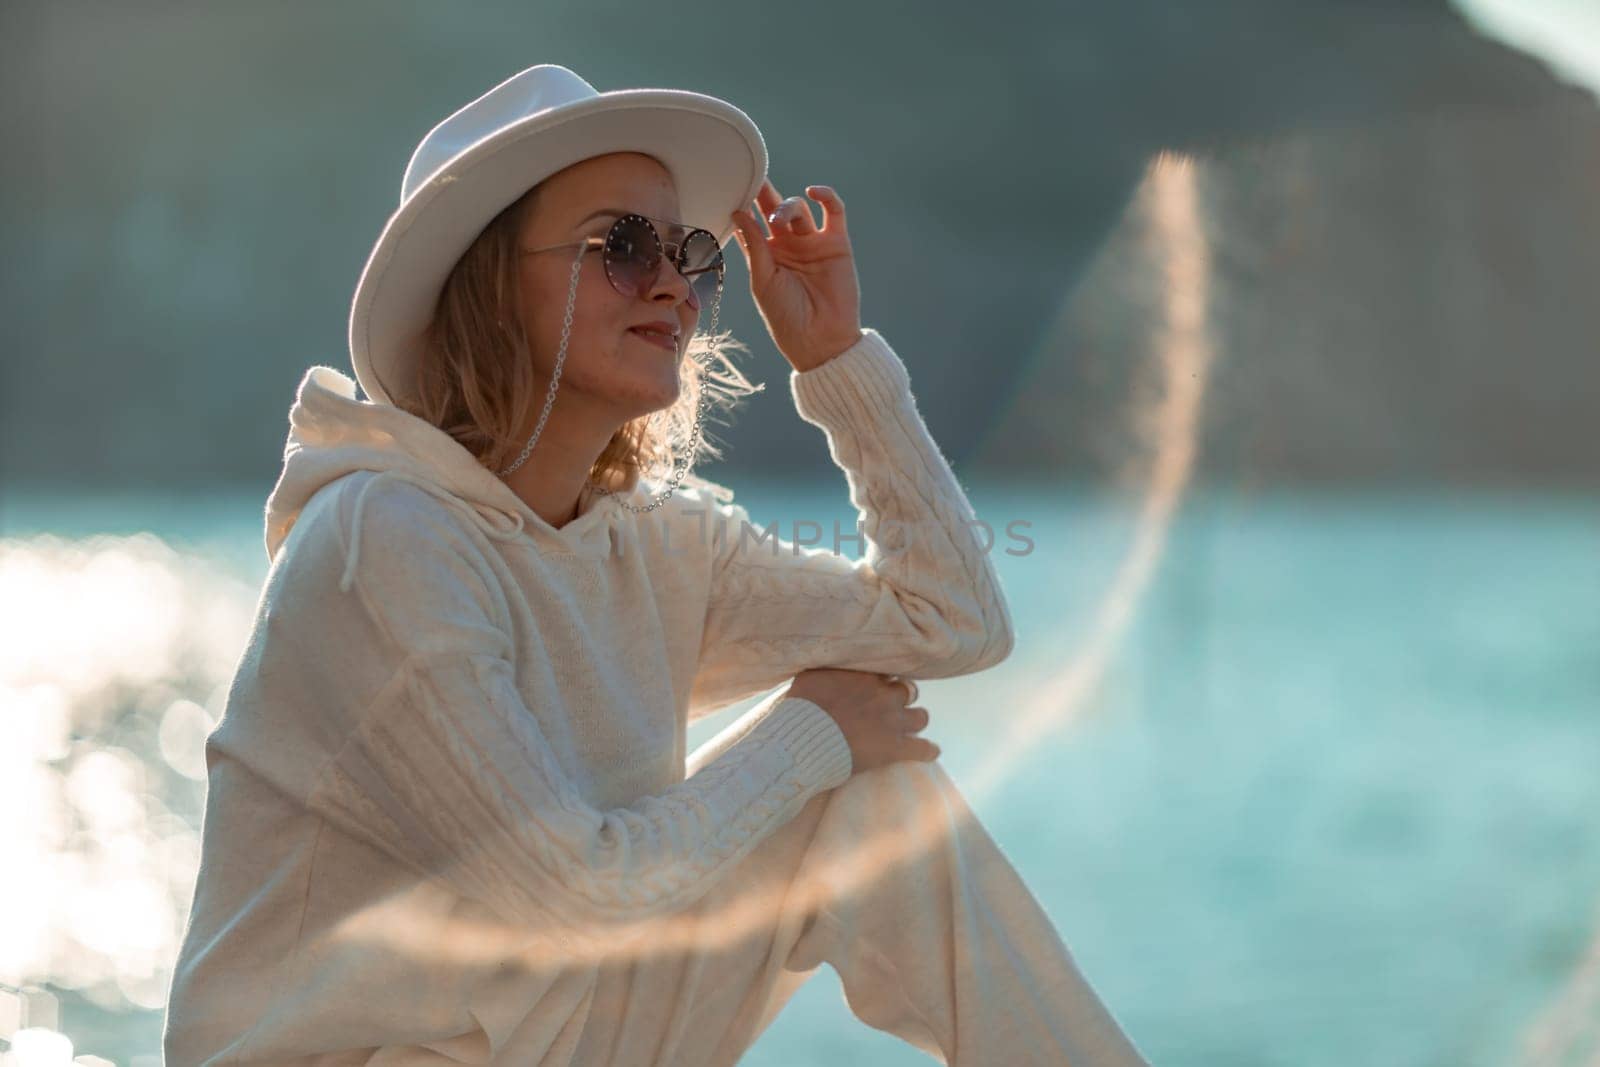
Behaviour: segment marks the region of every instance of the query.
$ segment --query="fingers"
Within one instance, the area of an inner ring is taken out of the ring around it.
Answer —
[[[751,272],[753,281],[759,281],[769,276],[774,268],[771,250],[767,244],[770,236],[762,221],[769,223],[772,233],[808,234],[816,232],[816,224],[809,207],[800,197],[784,200],[769,178],[763,181],[755,200],[760,215],[744,207],[732,213],[737,239]]]
[[[909,705],[915,702],[919,694],[919,690],[915,681],[895,675],[884,675],[885,680],[899,685],[906,690],[905,704]]]
[[[757,194],[756,200],[763,216],[770,216],[780,205],[783,199],[768,177],[763,183]]]
[[[941,751],[938,745],[931,741],[913,735],[927,727],[931,720],[930,714],[925,707],[908,707],[897,710],[897,718],[904,730],[903,759],[931,762],[939,758]],[[895,679],[901,682],[915,688],[915,682],[908,679]]]
[[[820,232],[807,198],[799,196],[783,197],[768,178],[758,191],[756,202],[762,217],[775,233],[785,232],[804,235]],[[847,231],[845,208],[842,200],[831,186],[813,185],[806,187],[806,196],[820,204],[823,211],[822,232]]]
[[[791,197],[784,200],[774,214],[777,221],[775,228],[786,229],[794,234],[804,236],[817,232],[817,226],[809,204],[802,197]]]
[[[847,229],[844,203],[832,187],[818,185],[806,187],[808,195],[822,205],[824,217],[823,231],[832,233],[835,229],[843,231]],[[809,216],[809,207],[806,212]]]
[[[767,247],[767,237],[758,218],[746,208],[733,212],[732,216],[736,226],[736,236],[749,268],[752,279],[759,280],[769,275],[773,269],[771,250]]]
[[[917,707],[911,707],[902,710],[899,714],[904,725],[906,732],[911,733],[917,732],[928,727],[931,717],[925,708]]]
[[[764,219],[774,235],[789,234],[804,236],[817,233],[817,226],[809,205],[800,197],[790,197],[782,200],[775,207],[768,209],[764,208]]]

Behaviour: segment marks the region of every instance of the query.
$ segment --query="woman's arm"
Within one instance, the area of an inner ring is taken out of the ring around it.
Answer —
[[[851,500],[859,512],[862,560],[852,561],[833,547],[833,529],[824,530],[819,547],[801,547],[749,524],[746,510],[735,504],[702,503],[711,510],[711,587],[698,671],[690,696],[693,718],[778,684],[807,667],[841,667],[926,678],[966,674],[994,665],[1008,656],[1014,641],[1009,611],[973,508],[917,411],[905,366],[880,334],[868,328],[857,343],[811,370],[791,372],[791,389],[800,417],[825,431],[831,456],[845,473]]]
[[[771,232],[746,208],[732,213],[749,270],[752,295],[775,344],[792,367],[791,388],[799,415],[825,431],[833,460],[844,470],[864,534],[863,561],[853,564],[828,541],[827,548],[800,549],[782,538],[760,546],[744,535],[748,516],[741,507],[708,503],[717,539],[701,653],[690,697],[690,720],[753,693],[760,692],[809,667],[851,668],[922,677],[950,676],[979,670],[1003,660],[1014,644],[1009,614],[968,500],[915,408],[906,368],[878,333],[860,326],[860,294],[844,201],[829,185],[806,186],[806,195],[820,204],[825,218],[820,228],[805,197],[784,197],[768,179],[754,201]]]
[[[667,790],[606,811],[590,806],[562,773],[532,713],[518,694],[510,664],[494,655],[461,651],[407,657],[319,778],[307,799],[310,810],[524,930],[552,930],[579,940],[627,938],[630,925],[684,909],[695,902],[766,836],[789,821],[813,795],[849,780],[850,751],[833,719],[810,701],[784,698],[750,721],[741,736],[693,776]]]
[[[350,500],[369,476],[359,475],[306,510],[269,579],[259,620],[239,672],[216,742],[338,829],[382,851],[525,930],[554,930],[563,938],[621,943],[633,922],[685,908],[815,794],[848,781],[852,768],[847,740],[828,714],[806,699],[782,699],[746,721],[741,734],[689,780],[623,806],[600,810],[588,803],[563,770],[516,682],[504,596],[469,518],[411,483],[380,477],[365,486],[358,561],[348,592],[337,589],[351,538]]]

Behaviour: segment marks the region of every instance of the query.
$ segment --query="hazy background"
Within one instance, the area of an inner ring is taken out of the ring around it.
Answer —
[[[6,4],[3,49],[6,389],[0,460],[11,483],[196,486],[273,477],[294,387],[310,362],[348,368],[344,331],[355,278],[398,197],[400,175],[417,141],[442,116],[530,62],[566,60],[600,90],[646,84],[691,88],[734,100],[761,125],[781,191],[827,181],[847,199],[860,266],[864,318],[906,352],[934,435],[972,473],[1097,475],[1147,338],[1135,303],[1154,279],[1120,279],[1061,336],[1053,324],[1120,220],[1152,152],[1175,147],[1213,155],[1204,223],[1216,271],[1213,323],[1221,357],[1200,463],[1213,480],[1597,484],[1600,466],[1584,404],[1600,393],[1600,300],[1599,112],[1594,95],[1556,81],[1540,63],[1484,39],[1445,3],[1122,3],[697,5],[693,18],[634,3],[507,4]],[[775,390],[751,402],[723,473],[814,472],[825,453]],[[782,386],[782,367],[753,310],[739,260],[724,321],[752,344],[751,371]]]
[[[1600,258],[1600,8],[1578,0],[1346,3],[1269,0],[667,6],[589,1],[533,4],[10,3],[0,9],[0,271],[0,808],[0,1036],[11,1064],[154,1063],[165,989],[193,884],[205,734],[216,719],[265,574],[260,511],[278,471],[294,385],[315,362],[350,371],[344,333],[351,293],[417,141],[443,116],[528,64],[563,62],[601,90],[647,85],[694,89],[735,101],[762,127],[780,191],[827,182],[848,202],[864,312],[908,363],[920,408],[985,519],[1032,522],[1033,553],[995,556],[1019,625],[1018,653],[992,673],[923,686],[947,766],[1058,924],[1084,970],[1143,1050],[1158,1064],[1578,1064],[1600,1055]],[[752,308],[742,258],[731,245],[722,321],[750,345],[745,371],[769,386],[715,431],[729,456],[704,473],[733,485],[758,519],[851,517],[822,436],[793,415],[784,365]],[[746,1057],[757,1065],[927,1061],[850,1017],[825,967]]]

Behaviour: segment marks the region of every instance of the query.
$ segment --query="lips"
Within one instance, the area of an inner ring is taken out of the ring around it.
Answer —
[[[635,327],[628,331],[649,343],[668,351],[677,352],[677,340],[669,334],[658,329]]]

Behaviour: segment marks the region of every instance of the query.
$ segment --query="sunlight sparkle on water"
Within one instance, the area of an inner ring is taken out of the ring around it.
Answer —
[[[0,879],[0,988],[14,1005],[32,1003],[20,990],[41,985],[70,990],[109,1010],[156,1009],[163,1003],[198,862],[198,821],[205,774],[204,743],[222,708],[228,679],[248,636],[257,589],[206,560],[181,553],[151,534],[70,541],[50,536],[0,541],[0,703],[7,739],[0,747],[0,800],[9,816],[0,827],[0,852],[8,875]],[[20,1008],[7,1031],[13,1048],[2,1057],[7,1064],[107,1062],[73,1054],[70,1041]]]

